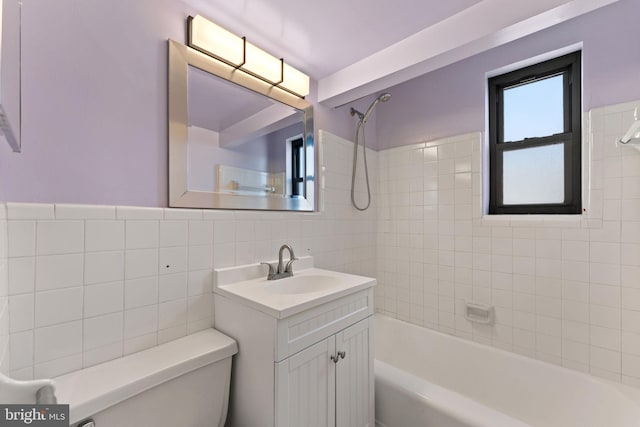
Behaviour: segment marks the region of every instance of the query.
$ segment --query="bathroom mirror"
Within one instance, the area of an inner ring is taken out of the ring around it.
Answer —
[[[182,44],[169,39],[169,207],[313,211],[315,204],[315,148],[313,134],[313,109],[309,102]]]

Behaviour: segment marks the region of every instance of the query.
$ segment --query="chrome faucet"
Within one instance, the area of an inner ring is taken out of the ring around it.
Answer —
[[[291,246],[287,244],[285,244],[280,247],[279,251],[278,262],[277,267],[271,264],[266,262],[261,262],[261,264],[268,265],[269,269],[267,280],[275,280],[279,279],[293,276],[292,266],[294,261],[299,259],[295,257],[294,252]],[[283,262],[283,253],[286,248],[289,252],[289,260],[285,265]]]

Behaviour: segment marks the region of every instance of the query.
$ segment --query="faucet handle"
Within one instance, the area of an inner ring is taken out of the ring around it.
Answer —
[[[287,263],[285,267],[285,272],[288,273],[292,273],[292,270],[293,262],[299,259],[300,258],[292,257]]]
[[[266,262],[260,262],[261,265],[267,265],[269,268],[268,274],[271,275],[275,274],[276,270],[275,271],[276,266],[273,264]]]

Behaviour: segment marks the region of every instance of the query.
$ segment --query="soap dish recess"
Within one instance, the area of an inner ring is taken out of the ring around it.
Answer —
[[[494,307],[486,304],[471,302],[466,302],[465,311],[465,318],[470,321],[475,323],[486,324],[490,325],[494,323],[495,319],[495,311]]]

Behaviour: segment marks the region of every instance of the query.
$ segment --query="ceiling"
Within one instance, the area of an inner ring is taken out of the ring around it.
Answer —
[[[334,107],[373,93],[417,76],[604,6],[618,0],[414,0],[319,0],[182,0],[194,10],[277,56],[309,75],[318,82],[318,100],[329,106]]]
[[[398,7],[399,3],[394,1],[350,0],[295,1],[291,0],[186,0],[195,7],[201,5],[202,14],[224,26],[227,20],[230,27],[246,26],[240,35],[246,35],[249,40],[279,57],[284,56],[286,60],[318,80],[339,70],[415,33],[471,6],[482,0],[448,0],[444,1],[402,0],[402,7]]]

